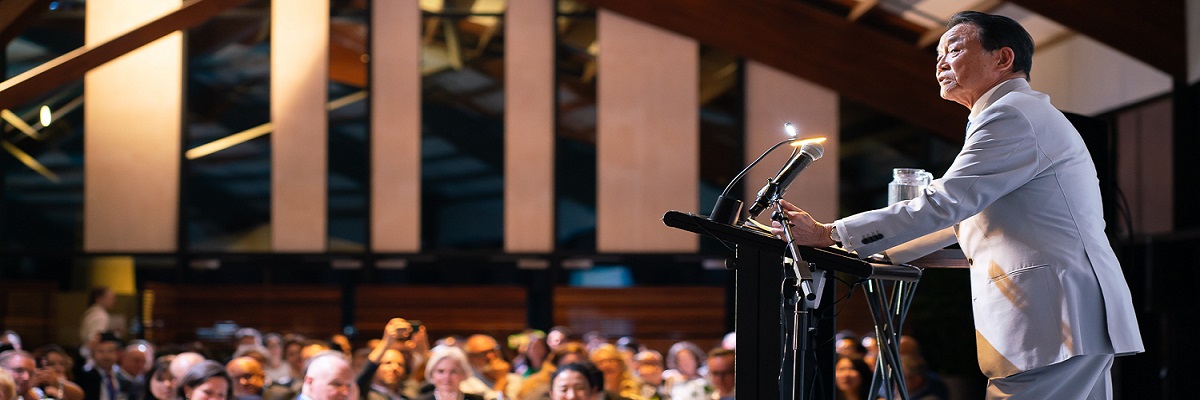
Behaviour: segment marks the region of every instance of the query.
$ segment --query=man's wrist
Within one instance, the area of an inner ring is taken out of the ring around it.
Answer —
[[[832,223],[823,225],[828,229],[827,237],[829,238],[833,245],[841,246],[842,242],[840,235],[837,229],[835,224]]]

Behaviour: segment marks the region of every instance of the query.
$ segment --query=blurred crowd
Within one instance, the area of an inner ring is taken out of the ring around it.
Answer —
[[[252,328],[241,328],[222,346],[160,344],[138,339],[125,341],[118,332],[106,330],[114,294],[102,287],[89,296],[90,306],[81,319],[80,338],[83,344],[75,350],[52,344],[29,349],[23,347],[18,332],[6,332],[0,343],[0,400],[355,400],[632,399],[716,400],[734,398],[734,341],[730,335],[717,348],[706,350],[689,341],[675,342],[665,354],[644,347],[633,337],[605,338],[593,331],[576,336],[569,327],[555,327],[546,332],[529,329],[504,338],[503,344],[490,335],[430,337],[435,328],[397,317],[387,321],[384,330],[360,348],[354,348],[343,334],[320,339],[293,334],[262,333]]]

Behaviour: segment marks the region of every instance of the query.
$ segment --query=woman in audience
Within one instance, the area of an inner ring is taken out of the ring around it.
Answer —
[[[558,350],[553,351],[540,370],[524,380],[517,396],[517,400],[541,400],[548,398],[551,387],[551,380],[558,367],[567,364],[588,360],[586,349],[581,342],[567,342],[559,346]]]
[[[640,384],[633,376],[625,363],[624,358],[614,345],[606,343],[598,346],[590,353],[590,361],[603,373],[604,383],[604,390],[610,398],[632,398],[637,396],[640,390]]]
[[[211,360],[205,360],[191,367],[178,382],[178,386],[175,391],[175,400],[222,400],[233,399],[233,389],[232,380],[221,363]]]
[[[707,383],[701,371],[707,354],[697,345],[688,341],[680,341],[671,346],[666,357],[666,365],[668,370],[664,372],[664,389],[672,398],[677,400],[698,398],[704,397]]]
[[[170,372],[169,366],[176,356],[172,355],[165,355],[157,358],[149,371],[145,375],[148,381],[146,385],[147,393],[142,397],[147,400],[169,400],[173,399],[174,393],[174,377]]]
[[[872,398],[870,395],[870,385],[871,373],[870,369],[864,361],[860,358],[839,354],[835,366],[835,384],[837,388],[837,392],[835,398],[838,400],[868,400]]]
[[[460,383],[468,377],[474,374],[465,353],[457,347],[443,346],[436,346],[431,352],[430,358],[425,369],[426,381],[434,384],[434,391],[419,396],[416,400],[485,400],[481,395],[463,393],[460,389]]]
[[[552,379],[551,400],[594,400],[603,390],[604,375],[593,364],[586,362],[566,364],[558,368]]]
[[[36,349],[33,353],[39,367],[34,377],[34,390],[43,398],[50,398],[64,400],[81,400],[85,397],[81,387],[70,380],[70,375],[74,362],[64,349],[58,345],[50,344]]]

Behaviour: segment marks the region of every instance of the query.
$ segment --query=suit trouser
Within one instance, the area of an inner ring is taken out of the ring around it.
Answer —
[[[1010,399],[1014,400],[1031,399],[1056,399],[1103,400],[1112,399],[1112,388],[1110,374],[1114,356],[1109,354],[1101,355],[1081,355],[1072,357],[1062,362],[1022,372],[1002,378],[989,379],[985,399]]]

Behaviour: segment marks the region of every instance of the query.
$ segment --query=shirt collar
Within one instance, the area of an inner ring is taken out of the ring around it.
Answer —
[[[1001,88],[1014,81],[1024,82],[1024,77],[1016,77],[999,83],[986,92],[973,104],[968,120],[969,122],[973,122],[977,115],[979,114],[996,100],[991,97]],[[1004,91],[1006,93],[1016,88],[1014,87]],[[1017,86],[1015,84],[1011,86]]]

